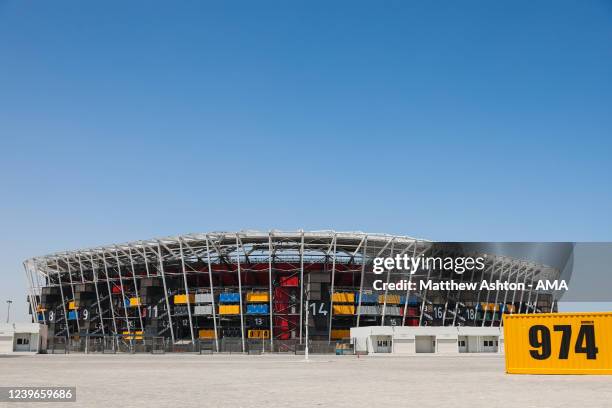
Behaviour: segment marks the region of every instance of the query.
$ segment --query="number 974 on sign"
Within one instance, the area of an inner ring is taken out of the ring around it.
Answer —
[[[610,346],[612,339],[612,313],[551,313],[543,314],[504,315],[504,335],[506,371],[512,374],[612,374],[612,351]]]

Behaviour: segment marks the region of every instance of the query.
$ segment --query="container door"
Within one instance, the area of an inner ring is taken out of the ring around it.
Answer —
[[[0,353],[9,353],[13,352],[13,336],[0,336]]]
[[[416,353],[435,353],[435,340],[434,336],[415,336],[416,349]]]
[[[392,343],[391,336],[378,336],[376,342],[376,353],[391,353],[392,347]]]
[[[22,334],[16,333],[15,336],[15,351],[18,352],[25,352],[30,351],[30,335],[28,334]]]
[[[458,349],[459,353],[466,353],[468,350],[467,346],[468,342],[467,336],[459,336],[458,341]]]

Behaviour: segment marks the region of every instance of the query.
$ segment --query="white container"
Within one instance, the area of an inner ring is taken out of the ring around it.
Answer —
[[[194,309],[194,315],[212,315],[212,310],[213,312],[212,305],[196,305]]]
[[[213,297],[211,293],[198,293],[200,294],[195,294],[195,303],[212,303],[213,301]]]

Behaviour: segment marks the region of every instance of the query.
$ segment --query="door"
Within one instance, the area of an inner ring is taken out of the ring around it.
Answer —
[[[25,352],[30,351],[30,335],[29,333],[23,334],[25,333],[15,333],[15,346],[14,350],[17,352]]]
[[[459,336],[458,339],[458,349],[459,353],[465,353],[468,351],[467,344],[467,337],[465,336]]]
[[[11,353],[13,350],[13,336],[0,336],[0,354],[7,353]]]
[[[415,336],[416,349],[416,353],[435,353],[435,336]]]
[[[392,343],[391,336],[386,336],[382,337],[377,337],[376,344],[376,348],[375,352],[378,353],[391,353],[392,347]]]

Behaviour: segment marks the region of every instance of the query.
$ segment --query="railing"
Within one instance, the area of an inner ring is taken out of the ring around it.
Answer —
[[[101,353],[105,354],[126,353],[149,353],[153,354],[174,353],[193,353],[198,354],[231,353],[243,354],[242,342],[241,338],[223,338],[216,341],[212,339],[198,339],[195,344],[188,342],[174,344],[166,337],[147,337],[136,340],[127,340],[117,335],[88,335],[68,340],[64,336],[53,337],[49,339],[46,352],[54,354],[79,353]],[[274,340],[272,349],[269,339],[245,339],[245,348],[244,353],[251,354],[283,353],[296,354],[305,354],[305,344],[300,344],[298,339],[284,340]],[[308,342],[310,354],[334,354],[340,343],[314,340]]]

